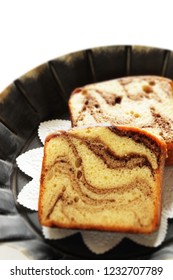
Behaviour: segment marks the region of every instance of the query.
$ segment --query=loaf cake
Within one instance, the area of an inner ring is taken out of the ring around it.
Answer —
[[[73,127],[107,122],[114,125],[128,125],[144,129],[162,139],[167,143],[168,157],[166,161],[166,165],[173,165],[173,82],[169,79],[163,77],[153,76],[134,76],[130,77],[126,77],[84,86],[84,87],[75,89],[72,94],[69,100],[69,106],[71,117]]]
[[[156,137],[149,133],[138,128],[121,126],[114,126],[98,125],[98,126],[79,128],[74,128],[68,131],[60,131],[47,137],[45,142],[41,176],[40,183],[39,208],[39,215],[40,223],[45,226],[75,229],[84,229],[108,231],[140,233],[149,233],[155,231],[158,227],[160,221],[163,171],[166,152],[166,144]]]

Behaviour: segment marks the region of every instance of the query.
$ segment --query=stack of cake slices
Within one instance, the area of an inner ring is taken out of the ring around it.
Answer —
[[[109,81],[92,84],[73,90],[69,100],[69,107],[72,125],[72,129],[51,134],[46,139],[44,147],[44,153],[40,183],[39,208],[39,218],[42,225],[53,227],[121,232],[142,233],[150,233],[155,231],[159,228],[162,206],[162,182],[164,166],[173,164],[173,85],[172,81],[166,78],[154,76],[138,76],[136,77],[127,77]]]

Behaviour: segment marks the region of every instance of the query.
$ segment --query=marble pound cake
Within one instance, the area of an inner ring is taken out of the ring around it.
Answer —
[[[98,83],[87,85],[81,88],[74,90],[69,101],[69,107],[71,115],[72,125],[73,127],[107,122],[114,125],[129,125],[144,129],[162,139],[167,143],[168,157],[166,160],[166,165],[173,165],[173,84],[172,80],[163,77],[153,76],[133,76],[131,77],[126,77]]]
[[[160,221],[162,193],[162,181],[165,157],[166,155],[166,144],[151,134],[140,129],[122,126],[94,126],[96,127],[78,128],[72,129],[68,131],[59,131],[58,133],[49,135],[46,139],[44,149],[44,153],[40,183],[39,208],[39,215],[40,223],[45,226],[75,229],[84,229],[108,231],[140,233],[149,233],[154,231],[158,228]]]

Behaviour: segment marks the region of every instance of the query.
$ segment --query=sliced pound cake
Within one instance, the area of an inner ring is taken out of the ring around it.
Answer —
[[[169,79],[163,77],[151,76],[137,76],[133,77],[126,77],[99,83],[91,84],[75,90],[72,94],[69,101],[69,107],[71,115],[72,125],[73,127],[107,122],[114,125],[125,125],[132,126],[144,129],[162,139],[167,143],[168,155],[166,162],[167,165],[173,165],[173,82]]]
[[[166,144],[154,136],[140,129],[121,126],[97,126],[93,127],[81,128],[72,129],[68,131],[61,131],[56,134],[52,134],[46,138],[44,149],[44,154],[40,184],[39,209],[39,218],[42,225],[53,227],[58,227],[76,229],[84,229],[123,232],[144,233],[149,233],[154,231],[159,227],[161,209],[162,185],[162,180],[165,156],[166,156]]]

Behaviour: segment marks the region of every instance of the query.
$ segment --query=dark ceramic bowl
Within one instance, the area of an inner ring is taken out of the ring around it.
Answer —
[[[168,234],[163,244],[157,248],[149,248],[135,244],[131,241],[125,239],[115,248],[104,254],[98,255],[92,253],[84,244],[79,234],[70,237],[55,241],[44,240],[38,220],[37,213],[31,211],[21,206],[16,202],[16,198],[20,190],[30,179],[19,170],[16,166],[15,160],[18,155],[32,148],[41,146],[40,142],[37,136],[37,129],[40,122],[56,118],[69,119],[69,114],[67,104],[70,94],[74,88],[90,83],[116,78],[129,75],[161,75],[169,78],[173,78],[173,52],[157,48],[137,46],[109,46],[85,50],[68,54],[62,57],[57,58],[42,65],[27,73],[15,81],[2,92],[0,96],[0,117],[1,121],[0,126],[0,241],[4,242],[8,242],[12,241],[15,246],[27,254],[29,258],[38,259],[152,259],[173,258],[173,224],[171,220],[169,222]]]

